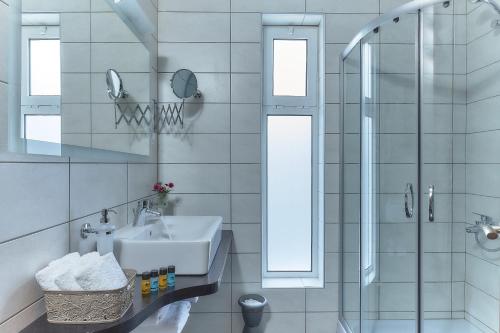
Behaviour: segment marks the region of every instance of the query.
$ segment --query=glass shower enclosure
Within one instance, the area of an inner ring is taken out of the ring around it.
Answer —
[[[465,225],[465,192],[466,86],[467,72],[466,68],[467,43],[465,34],[468,6],[465,1],[413,1],[383,15],[363,28],[341,55],[342,136],[341,141],[342,158],[341,185],[342,249],[341,324],[350,333],[449,333],[471,333],[482,332],[465,311]]]

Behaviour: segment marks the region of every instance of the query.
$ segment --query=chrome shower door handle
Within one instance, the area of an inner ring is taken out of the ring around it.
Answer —
[[[404,194],[405,212],[407,218],[412,218],[414,213],[414,199],[413,186],[411,183],[407,183],[406,186]],[[409,200],[411,200],[411,203],[409,203]]]
[[[429,222],[434,222],[434,192],[435,188],[434,185],[430,185],[429,188]]]

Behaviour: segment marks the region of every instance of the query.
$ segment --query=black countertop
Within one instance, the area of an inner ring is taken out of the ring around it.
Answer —
[[[217,292],[221,281],[233,238],[232,231],[223,231],[221,242],[208,274],[203,276],[176,276],[176,287],[170,289],[146,296],[141,296],[140,283],[140,276],[136,277],[136,283],[135,294],[132,306],[120,320],[111,323],[75,325],[71,324],[52,324],[47,322],[45,313],[20,332],[23,333],[123,333],[132,331],[156,311],[162,307],[171,303],[185,299],[213,294]]]

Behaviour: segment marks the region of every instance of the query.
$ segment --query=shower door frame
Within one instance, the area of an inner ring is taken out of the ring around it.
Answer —
[[[422,234],[423,224],[421,220],[422,191],[421,184],[422,176],[422,125],[422,79],[424,74],[423,49],[424,36],[423,31],[423,15],[422,10],[426,8],[452,1],[440,0],[415,0],[398,7],[386,13],[371,21],[360,30],[340,55],[340,120],[340,149],[340,177],[339,184],[340,188],[339,213],[341,218],[340,229],[340,246],[342,250],[339,261],[341,269],[343,268],[344,260],[344,149],[345,90],[345,66],[344,62],[351,54],[359,43],[360,49],[360,93],[363,85],[362,54],[363,39],[375,30],[401,16],[409,14],[417,14],[417,20],[415,29],[416,75],[415,86],[417,101],[417,168],[416,195],[418,199],[416,209],[417,237],[416,235],[417,248],[416,252],[417,256],[416,299],[415,333],[422,333],[423,309],[422,290],[423,274],[422,255],[423,243]],[[363,333],[362,300],[362,288],[363,274],[361,269],[363,249],[362,236],[360,231],[359,238],[358,260],[359,264],[359,313],[360,333]],[[339,295],[339,323],[347,333],[351,333],[349,326],[343,315],[343,297],[344,275],[342,271],[339,278],[340,282]],[[361,181],[360,183],[360,203],[359,214],[360,222],[359,226],[360,230],[362,226],[361,201]],[[359,179],[361,180],[362,165],[362,152],[360,148],[360,170]],[[360,120],[363,121],[361,108],[363,103],[361,93],[360,94]],[[362,128],[360,123],[360,134],[359,143],[362,143]]]

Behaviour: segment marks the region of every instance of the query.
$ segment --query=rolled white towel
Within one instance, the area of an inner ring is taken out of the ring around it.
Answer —
[[[80,261],[80,266],[89,265],[89,264],[91,265],[97,263],[100,259],[100,254],[97,252],[91,252],[81,256]]]
[[[114,253],[109,253],[99,258],[96,262],[89,260],[89,264],[85,264],[75,270],[75,278],[77,283],[85,290],[93,291],[118,289],[127,285],[128,281],[124,273],[113,254]]]
[[[49,265],[49,266],[60,265],[73,265],[77,263],[80,259],[81,258],[79,253],[78,252],[74,252],[66,255],[61,258],[58,259],[50,262]]]
[[[161,327],[162,332],[175,333],[181,333],[185,326],[188,320],[190,314],[191,304],[189,301],[181,301],[170,304],[164,307],[158,311],[157,321],[157,325]]]
[[[55,282],[55,278],[60,275],[63,274],[76,265],[80,257],[78,253],[71,253],[59,259],[53,261],[49,263],[49,265],[35,274],[35,277],[38,283],[43,290],[54,291],[59,291],[60,289]]]
[[[181,333],[187,322],[192,304],[197,303],[198,299],[197,297],[181,301],[165,306],[147,319],[139,326],[131,333]]]
[[[73,269],[70,269],[65,272],[61,274],[55,278],[55,283],[59,289],[59,290],[64,291],[83,291],[83,289],[76,280]]]

